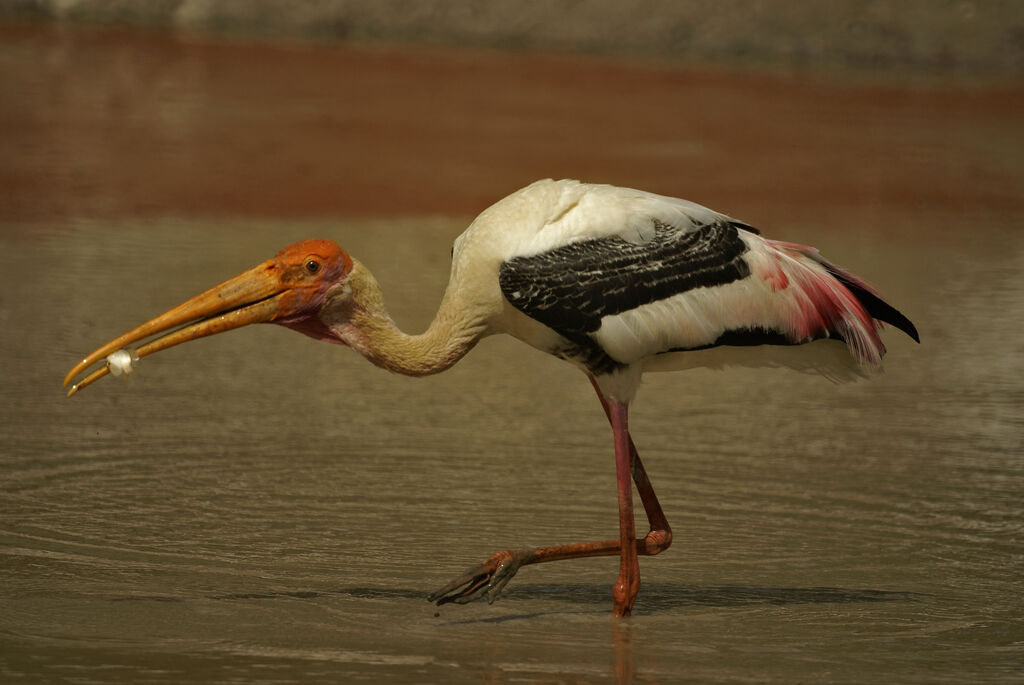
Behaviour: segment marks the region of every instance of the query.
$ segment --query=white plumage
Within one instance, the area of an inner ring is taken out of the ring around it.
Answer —
[[[515,257],[536,255],[577,241],[616,236],[633,243],[644,242],[652,237],[656,220],[686,231],[719,218],[730,218],[695,203],[638,190],[607,185],[586,184],[578,181],[545,179],[535,182],[504,198],[482,212],[455,242],[453,259],[457,265],[465,260],[459,258],[465,252],[469,259],[490,257],[504,261]],[[473,247],[483,241],[487,247]]]

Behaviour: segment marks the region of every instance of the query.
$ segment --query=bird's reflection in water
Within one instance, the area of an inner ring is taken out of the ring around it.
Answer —
[[[611,621],[613,653],[614,657],[613,672],[617,685],[628,685],[633,683],[635,668],[634,664],[633,627],[629,622],[617,621]]]

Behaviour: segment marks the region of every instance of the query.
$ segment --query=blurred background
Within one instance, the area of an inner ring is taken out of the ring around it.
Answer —
[[[799,193],[801,202],[825,192],[857,206],[901,190],[949,202],[947,188],[909,181],[925,168],[962,193],[1019,197],[1019,185],[1004,177],[975,184],[974,170],[959,149],[979,145],[960,130],[965,112],[1007,125],[1019,103],[1019,80],[1024,64],[1024,9],[1016,2],[668,2],[480,3],[444,2],[233,2],[229,0],[15,0],[2,4],[4,116],[1,211],[6,216],[211,213],[318,216],[343,214],[476,213],[492,201],[539,177],[577,177],[681,195],[764,224],[785,192]],[[854,143],[840,138],[850,126],[871,137]],[[1004,147],[996,128],[986,125],[989,146]],[[47,203],[35,202],[29,193],[46,188]]]
[[[1024,3],[1007,1],[569,2],[118,0],[9,0],[0,3],[0,342],[5,370],[0,390],[0,678],[6,681],[145,682],[801,682],[1006,683],[1024,673],[1024,505],[1024,338],[1024,126]],[[129,384],[107,380],[66,401],[59,381],[78,358],[115,335],[306,237],[334,238],[375,272],[398,325],[416,333],[430,322],[447,280],[451,242],[480,210],[518,188],[542,177],[573,177],[685,197],[746,221],[773,238],[811,244],[870,283],[918,325],[921,346],[888,329],[886,373],[850,386],[768,369],[650,375],[630,415],[631,428],[676,535],[672,550],[641,562],[643,584],[632,620],[610,621],[614,558],[524,569],[497,603],[435,608],[423,598],[465,567],[500,548],[606,539],[618,530],[609,432],[591,390],[577,371],[511,340],[488,339],[445,375],[418,380],[390,376],[348,352],[269,325],[203,340],[148,359]]]
[[[445,0],[359,2],[355,0],[299,0],[295,2],[214,0],[9,0],[2,9],[6,16],[66,21],[154,27],[225,34],[297,38],[303,40],[373,42],[569,52],[674,60],[696,60],[796,67],[903,68],[941,73],[948,72],[1013,74],[1021,69],[1024,60],[1019,3],[1008,0],[909,0],[900,3],[875,0],[844,0],[826,3],[805,3],[782,0],[752,3],[730,0],[720,2],[643,0],[626,4],[603,0],[508,2],[460,2]]]

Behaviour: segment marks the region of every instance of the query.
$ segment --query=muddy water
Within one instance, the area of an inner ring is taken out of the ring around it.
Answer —
[[[544,57],[221,44],[149,35],[7,27],[0,57],[4,136],[0,310],[4,365],[0,483],[0,676],[80,682],[309,681],[480,682],[1013,682],[1024,672],[1024,493],[1022,343],[1024,239],[1018,87],[835,83],[794,76],[740,76]],[[428,324],[447,278],[449,244],[478,208],[529,179],[547,175],[586,176],[673,192],[726,209],[780,238],[810,242],[876,285],[918,324],[922,346],[889,331],[886,373],[852,386],[771,370],[650,375],[631,415],[633,432],[677,536],[669,553],[641,561],[643,584],[633,619],[615,622],[609,615],[615,560],[583,560],[525,569],[498,603],[435,608],[423,596],[494,549],[608,538],[616,532],[614,471],[608,430],[586,381],[572,369],[509,340],[488,339],[447,374],[419,381],[390,376],[346,351],[268,325],[227,334],[149,357],[131,383],[107,379],[68,401],[57,388],[66,368],[93,346],[303,237],[336,238],[376,273],[397,323],[413,331]],[[336,80],[359,98],[329,95]]]

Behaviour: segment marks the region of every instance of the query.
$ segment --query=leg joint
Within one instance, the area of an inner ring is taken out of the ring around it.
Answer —
[[[664,530],[651,530],[641,542],[638,551],[643,554],[651,556],[656,555],[670,547],[672,540],[672,534],[670,529],[666,526]]]

